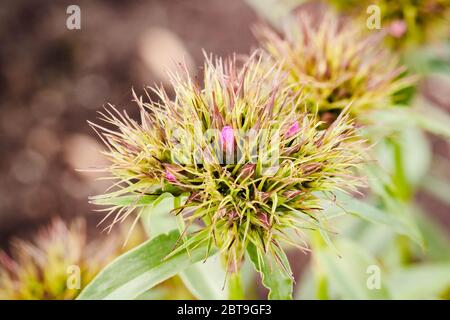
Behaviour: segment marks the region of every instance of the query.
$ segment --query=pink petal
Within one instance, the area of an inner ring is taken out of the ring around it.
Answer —
[[[296,134],[299,130],[299,126],[298,121],[295,121],[288,130],[286,134],[286,138],[288,138]]]
[[[263,224],[266,228],[269,228],[270,227],[270,223],[266,214],[264,213],[259,213],[257,216],[257,217]]]
[[[166,171],[165,178],[169,181],[173,183],[177,182],[177,180],[173,174],[168,171]]]
[[[234,132],[233,128],[229,126],[225,126],[221,131],[220,138],[221,147],[226,149],[231,151],[234,145]]]

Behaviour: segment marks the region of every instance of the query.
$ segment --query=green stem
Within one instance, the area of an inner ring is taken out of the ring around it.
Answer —
[[[240,272],[235,272],[230,274],[230,277],[228,285],[229,297],[230,300],[243,300],[244,298],[244,292],[241,280],[241,277]]]
[[[325,275],[322,271],[318,271],[315,276],[316,296],[317,300],[329,300],[328,289],[328,283],[327,279]]]
[[[313,254],[313,261],[315,265],[314,272],[315,285],[316,293],[316,298],[319,300],[329,300],[328,287],[328,281],[325,273],[322,268],[319,264],[315,256]],[[316,252],[316,250],[323,250],[326,244],[319,230],[315,230],[312,235],[311,240],[311,246],[314,247],[312,252]]]
[[[412,195],[412,191],[407,179],[404,168],[403,163],[403,156],[400,144],[398,142],[391,140],[391,144],[393,148],[394,154],[394,169],[393,180],[396,186],[396,192],[398,200],[406,201],[410,201]]]

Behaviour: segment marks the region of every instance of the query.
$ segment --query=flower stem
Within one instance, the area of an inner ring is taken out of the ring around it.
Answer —
[[[229,299],[232,300],[240,300],[244,299],[244,291],[242,285],[240,272],[234,272],[230,274],[230,276],[228,288],[229,292]]]
[[[314,274],[315,288],[316,298],[319,300],[329,300],[328,287],[328,280],[325,272],[322,267],[319,263],[314,253],[313,255],[313,259],[315,266]],[[312,235],[311,244],[316,250],[322,250],[327,245],[323,239],[318,230],[315,230]]]

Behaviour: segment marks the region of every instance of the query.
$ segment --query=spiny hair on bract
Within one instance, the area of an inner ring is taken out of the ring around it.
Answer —
[[[308,113],[299,92],[283,85],[286,75],[281,65],[274,63],[271,68],[261,68],[268,63],[266,56],[258,51],[243,61],[235,56],[225,59],[206,56],[200,85],[185,71],[171,73],[171,82],[175,98],[170,98],[162,87],[149,88],[158,98],[157,102],[134,96],[140,111],[140,122],[111,106],[100,113],[104,125],[90,123],[108,147],[104,153],[112,164],[104,170],[116,181],[113,186],[116,190],[91,198],[96,203],[109,204],[105,218],[114,217],[111,225],[124,219],[136,210],[144,210],[152,203],[147,201],[168,194],[186,199],[170,213],[182,217],[185,226],[178,246],[172,254],[204,244],[217,247],[222,256],[228,272],[238,271],[248,246],[253,244],[260,260],[268,254],[286,271],[290,270],[283,255],[283,243],[307,251],[304,229],[328,229],[321,205],[321,194],[330,199],[334,191],[355,192],[362,182],[355,169],[365,160],[365,142],[358,134],[347,107],[332,124],[323,129],[323,124],[315,114]]]
[[[331,123],[341,111],[351,105],[350,110],[351,115],[359,120],[359,115],[365,115],[373,110],[390,107],[401,99],[403,90],[410,87],[416,79],[406,73],[406,68],[400,64],[398,56],[383,46],[384,31],[374,31],[369,34],[358,24],[349,18],[341,17],[330,9],[311,17],[307,12],[301,11],[294,13],[285,21],[282,33],[266,25],[256,25],[254,31],[265,53],[269,56],[267,68],[276,62],[281,63],[283,70],[286,74],[284,86],[289,86],[294,91],[298,90],[304,93],[304,101],[310,112],[318,114],[324,122]]]

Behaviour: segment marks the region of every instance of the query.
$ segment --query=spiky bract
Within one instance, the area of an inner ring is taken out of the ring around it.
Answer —
[[[411,79],[398,77],[406,70],[398,65],[398,59],[394,56],[380,44],[383,38],[381,33],[374,32],[368,35],[361,27],[349,20],[341,19],[331,11],[327,11],[316,19],[302,12],[293,15],[291,19],[286,22],[283,34],[278,33],[270,28],[261,26],[256,29],[256,33],[266,51],[273,61],[281,61],[284,71],[289,75],[286,79],[286,85],[291,86],[293,90],[303,90],[308,109],[313,112],[318,111],[325,121],[331,122],[341,110],[351,104],[350,112],[355,116],[373,109],[386,107],[392,104],[392,98],[395,93],[411,84]]]
[[[138,204],[140,197],[170,192],[175,195],[188,194],[187,201],[172,212],[183,216],[187,230],[195,225],[195,231],[178,250],[204,242],[217,246],[225,259],[228,272],[238,270],[248,244],[254,244],[260,255],[270,254],[280,261],[280,240],[302,248],[305,244],[294,235],[300,235],[303,228],[323,228],[318,194],[338,190],[353,191],[359,182],[353,170],[363,159],[363,143],[357,136],[352,122],[345,111],[327,130],[319,130],[320,123],[314,115],[301,112],[300,98],[287,88],[280,86],[284,73],[276,66],[262,73],[263,58],[253,55],[241,68],[237,59],[225,60],[208,58],[204,67],[203,88],[185,74],[172,74],[172,84],[176,99],[169,99],[164,89],[154,89],[161,101],[148,103],[136,98],[141,110],[140,123],[112,109],[102,114],[103,120],[117,127],[117,132],[94,125],[110,149],[105,153],[113,163],[107,170],[119,180],[120,189],[110,194],[102,195],[103,199],[134,195]],[[117,205],[111,208],[117,222],[123,220],[136,205]]]
[[[22,300],[27,299],[74,299],[79,293],[102,268],[115,257],[124,252],[143,240],[143,233],[135,232],[131,240],[126,247],[123,246],[125,239],[125,227],[121,228],[118,233],[114,232],[108,241],[103,242],[99,240],[87,241],[85,221],[79,218],[68,225],[60,219],[55,219],[49,227],[41,230],[32,241],[20,240],[14,240],[10,249],[11,255],[0,251],[0,299]]]
[[[450,0],[399,0],[395,1],[389,0],[327,0],[332,4],[340,11],[353,16],[364,24],[371,15],[379,13],[371,9],[367,9],[371,6],[376,6],[379,11],[380,27],[388,32],[386,39],[386,43],[391,47],[397,50],[412,49],[420,45],[426,44],[449,36],[448,26],[450,22]],[[366,29],[369,33],[373,30]]]

